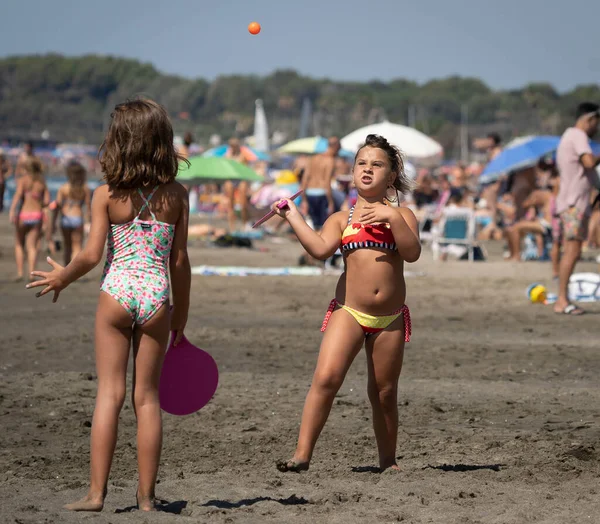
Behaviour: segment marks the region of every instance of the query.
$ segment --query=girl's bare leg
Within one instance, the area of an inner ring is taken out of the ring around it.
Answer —
[[[95,332],[95,343],[96,365],[98,377],[98,388],[91,433],[90,487],[87,495],[81,500],[65,506],[66,509],[77,511],[100,511],[103,507],[109,474],[116,444],[119,414],[125,400],[127,364],[132,335],[132,321],[130,316],[118,302],[106,293],[101,291],[96,315]]]
[[[26,234],[25,243],[27,254],[28,267],[29,273],[35,271],[35,267],[37,262],[38,255],[40,247],[41,231],[41,224],[30,227]]]
[[[83,243],[84,233],[83,227],[79,228],[71,230],[71,259],[75,258],[81,251],[83,247]]]
[[[390,468],[399,469],[396,462],[396,454],[398,419],[397,397],[398,383],[403,361],[404,347],[404,321],[402,315],[385,330],[373,336],[367,337],[366,345],[368,368],[368,395],[372,406],[373,424],[379,455],[379,462],[381,470]]]
[[[324,426],[330,412],[335,397],[351,364],[363,345],[364,337],[362,329],[351,315],[340,308],[331,315],[328,326],[323,338],[316,368],[311,386],[305,401],[297,446],[295,453],[290,463],[303,464],[307,466],[311,459],[316,442]]]
[[[15,236],[15,257],[17,272],[17,280],[23,279],[24,265],[25,241],[26,235],[27,227],[19,223],[16,225]]]
[[[137,437],[139,480],[137,495],[139,509],[145,511],[154,511],[155,488],[162,445],[162,422],[158,391],[161,369],[169,337],[170,318],[168,304],[164,304],[160,309],[149,321],[142,325],[136,325],[134,333],[134,348],[133,405],[137,420]]]
[[[64,244],[63,248],[64,252],[64,259],[65,265],[68,265],[72,258],[72,248],[73,250],[72,241],[72,230],[68,228],[62,228],[62,232]]]

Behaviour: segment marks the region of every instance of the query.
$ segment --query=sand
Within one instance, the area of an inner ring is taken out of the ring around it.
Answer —
[[[408,279],[408,300],[413,316],[413,341],[408,344],[400,384],[400,436],[397,455],[402,472],[375,473],[377,457],[366,390],[364,355],[357,357],[336,400],[308,473],[283,475],[275,469],[276,460],[292,456],[304,398],[311,379],[321,336],[319,329],[337,277],[193,277],[188,338],[214,355],[221,372],[219,389],[211,403],[191,417],[164,416],[165,440],[157,494],[162,501],[159,513],[148,515],[135,510],[136,466],[134,419],[130,401],[124,408],[107,501],[102,514],[70,514],[60,507],[84,495],[88,479],[89,437],[96,383],[93,356],[93,322],[100,268],[65,291],[56,305],[11,282],[14,275],[10,229],[5,214],[0,219],[0,523],[242,522],[337,523],[387,522],[494,523],[547,523],[600,522],[599,329],[600,304],[588,305],[589,315],[578,318],[554,315],[550,306],[532,305],[524,297],[525,286],[537,280],[552,288],[549,263],[510,264],[501,260],[499,245],[491,246],[492,261],[434,263],[429,249],[408,270],[426,272]],[[259,250],[208,247],[196,241],[190,251],[193,264],[293,266],[301,250],[295,242],[258,242]],[[597,271],[597,264],[581,263],[578,271]]]

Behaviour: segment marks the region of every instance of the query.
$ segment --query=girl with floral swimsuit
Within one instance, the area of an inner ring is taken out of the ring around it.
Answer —
[[[36,296],[53,292],[55,303],[63,289],[98,265],[102,258],[105,242],[108,246],[95,322],[95,345],[98,388],[91,433],[91,484],[85,498],[64,507],[74,511],[99,511],[103,508],[116,440],[119,415],[125,399],[127,367],[130,348],[134,348],[133,403],[137,426],[139,481],[136,496],[139,508],[146,511],[154,510],[155,488],[162,444],[162,424],[158,393],[158,384],[170,331],[175,331],[175,344],[181,339],[188,317],[191,272],[187,251],[188,218],[189,214],[187,191],[175,180],[180,159],[173,146],[173,130],[165,109],[151,100],[140,99],[116,105],[106,138],[102,144],[100,158],[106,184],[95,190],[92,202],[92,219],[88,242],[65,268],[48,257],[52,272],[34,271],[33,275],[40,279],[26,287],[44,287]],[[173,309],[169,314],[170,290],[173,297]],[[169,289],[169,272],[172,285]]]

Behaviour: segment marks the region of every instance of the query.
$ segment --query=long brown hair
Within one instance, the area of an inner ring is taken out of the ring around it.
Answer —
[[[173,130],[166,110],[159,104],[149,99],[136,99],[117,105],[111,115],[111,122],[106,136],[99,150],[99,158],[104,174],[104,179],[111,188],[128,189],[172,183],[178,173],[179,161],[184,159],[177,153],[173,143]]]
[[[69,182],[69,198],[76,201],[83,201],[85,197],[85,186],[87,171],[79,162],[71,162],[66,169],[66,175]]]
[[[40,182],[45,183],[44,172],[44,166],[40,159],[34,156],[32,156],[27,158],[24,162],[24,168],[27,173],[31,176],[33,182]]]

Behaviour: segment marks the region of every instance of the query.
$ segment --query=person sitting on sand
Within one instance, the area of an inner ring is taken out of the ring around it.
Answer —
[[[305,403],[296,451],[291,459],[277,464],[279,471],[307,471],[318,438],[328,417],[335,397],[353,360],[365,343],[368,365],[368,393],[373,412],[373,422],[379,455],[379,469],[399,469],[396,462],[396,451],[398,424],[397,391],[405,344],[410,339],[411,325],[409,310],[405,303],[404,262],[416,262],[422,252],[416,216],[408,208],[385,205],[392,200],[389,192],[409,192],[410,183],[404,172],[401,154],[384,137],[370,134],[356,155],[353,171],[354,183],[358,192],[358,200],[350,210],[337,212],[328,218],[320,232],[312,230],[292,201],[284,199],[273,205],[273,210],[287,220],[303,246],[311,256],[324,261],[340,247],[344,255],[345,271],[338,282],[335,299],[331,301],[321,329],[324,335],[312,384]],[[284,202],[288,207],[278,208]]]
[[[536,189],[523,201],[523,205],[528,211],[524,219],[516,222],[507,228],[505,233],[509,249],[508,261],[521,261],[521,241],[526,234],[531,233],[535,235],[538,240],[538,255],[540,259],[544,256],[546,244],[552,241],[553,245],[552,251],[553,271],[553,277],[558,277],[558,265],[559,247],[558,243],[553,241],[553,233],[556,229],[555,219],[553,215],[558,187],[558,174],[555,170],[548,183],[551,188]]]
[[[66,505],[66,509],[76,511],[102,511],[107,491],[107,484],[117,439],[118,419],[125,399],[127,370],[130,348],[133,343],[133,404],[137,422],[139,481],[136,496],[139,510],[154,511],[155,488],[162,445],[162,424],[158,393],[158,384],[170,332],[175,330],[175,345],[182,338],[188,315],[191,273],[187,249],[189,212],[187,191],[175,180],[180,158],[174,148],[172,127],[165,109],[151,100],[141,99],[120,104],[115,107],[106,137],[101,147],[101,163],[107,184],[94,190],[91,228],[87,244],[68,266],[62,267],[48,256],[48,261],[53,268],[50,272],[36,271],[32,274],[41,279],[26,287],[44,287],[36,296],[53,292],[55,303],[63,289],[92,270],[101,260],[108,235],[107,254],[96,315],[95,338],[98,390],[91,431],[91,481],[88,493],[82,500]],[[169,275],[173,289],[173,309],[169,314]]]
[[[60,224],[64,242],[64,258],[66,266],[80,252],[83,246],[84,234],[84,224],[89,222],[91,214],[91,192],[86,183],[86,169],[80,164],[75,162],[68,165],[66,171],[68,182],[59,188],[56,199],[52,204],[53,210],[51,225],[48,229],[49,245],[51,245],[51,238],[55,229],[57,219],[60,214]]]

